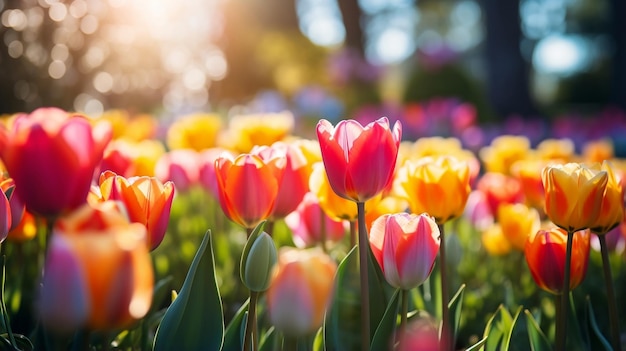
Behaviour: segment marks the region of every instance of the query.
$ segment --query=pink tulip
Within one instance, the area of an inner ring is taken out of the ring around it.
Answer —
[[[344,120],[339,122],[335,128],[326,120],[321,120],[316,127],[324,164],[331,187],[340,197],[359,202],[363,202],[381,193],[393,178],[402,131],[401,124],[397,121],[391,131],[387,117],[383,117],[363,127],[359,122],[352,120]]]
[[[295,244],[299,247],[304,247],[313,245],[317,243],[321,243],[323,239],[321,236],[323,230],[325,232],[325,240],[336,242],[341,240],[345,233],[346,229],[343,221],[338,221],[331,218],[324,213],[320,206],[316,196],[312,193],[308,192],[296,210],[285,217],[285,224],[292,230]],[[325,227],[324,229],[321,228],[323,222]]]
[[[372,226],[370,234],[370,244],[373,254],[381,268],[387,281],[394,287],[408,290],[418,286],[426,280],[432,271],[440,244],[440,232],[434,219],[426,214],[419,215],[403,213],[384,215],[375,220]]]
[[[95,169],[102,159],[103,151],[111,137],[111,127],[104,122],[94,126],[83,116],[70,114],[58,108],[40,108],[29,114],[21,114],[16,116],[9,130],[4,129],[0,130],[0,154],[10,175],[15,181],[17,194],[30,212],[47,217],[56,217],[64,212],[74,209],[85,203]]]
[[[157,162],[155,168],[155,176],[162,182],[172,181],[175,184],[177,191],[184,192],[197,183],[199,178],[199,155],[197,151],[190,149],[179,149],[172,150],[162,155]]]

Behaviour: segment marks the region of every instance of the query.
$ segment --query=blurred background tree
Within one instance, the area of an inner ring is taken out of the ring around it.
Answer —
[[[119,0],[0,0],[0,65],[0,113],[11,113],[51,105],[98,115],[110,107],[173,116],[192,111],[218,109],[243,104],[265,91],[276,91],[289,100],[302,89],[316,84],[339,98],[346,107],[346,113],[363,104],[420,101],[439,96],[454,97],[475,104],[483,121],[512,115],[544,116],[570,109],[595,110],[610,104],[626,107],[626,28],[622,18],[626,13],[622,0],[529,0],[509,1],[485,0],[341,0],[191,0],[183,2],[140,0],[130,2]]]

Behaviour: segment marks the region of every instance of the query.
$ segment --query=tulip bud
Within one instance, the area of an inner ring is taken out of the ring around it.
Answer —
[[[261,228],[264,224],[260,224],[254,231],[248,240],[243,252],[240,267],[240,273],[241,279],[246,287],[252,291],[261,292],[267,290],[269,286],[272,270],[277,261],[277,251],[272,238],[265,232],[261,232]]]

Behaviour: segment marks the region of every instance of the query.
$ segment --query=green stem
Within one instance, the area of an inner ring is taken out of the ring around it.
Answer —
[[[567,323],[569,304],[570,278],[571,256],[574,231],[568,231],[566,251],[566,255],[563,286],[561,292],[561,308],[560,313],[557,317],[556,338],[556,350],[565,350],[567,331]]]
[[[250,298],[248,310],[248,314],[246,324],[243,349],[245,351],[249,351],[253,343],[253,336],[256,332],[254,328],[256,324],[256,307],[259,293],[254,291],[250,291]],[[253,348],[253,351],[256,351],[256,348]]]
[[[358,239],[360,275],[361,308],[361,349],[365,351],[369,351],[370,345],[370,317],[369,294],[368,269],[369,242],[367,234],[367,230],[365,220],[365,211],[364,202],[357,202],[358,220]]]
[[[399,330],[402,331],[404,330],[407,324],[408,310],[408,300],[409,290],[405,289],[402,289],[401,292],[402,296],[401,297],[402,304],[401,317],[401,321]]]
[[[621,344],[619,328],[619,320],[617,314],[618,309],[617,308],[614,291],[609,257],[608,250],[606,243],[606,239],[605,235],[598,235],[600,244],[604,275],[608,300],[609,316],[611,335],[613,350],[616,351],[621,351]]]
[[[2,254],[1,258],[0,287],[0,307],[2,315],[3,322],[11,344],[14,348],[14,349],[18,350],[18,348],[12,331],[9,317],[5,302],[4,289],[6,268],[6,256]]]
[[[351,220],[349,225],[350,235],[350,248],[354,247],[356,244],[356,222],[355,222]]]
[[[449,308],[448,304],[449,300],[448,283],[446,271],[446,260],[444,224],[439,224],[440,238],[440,254],[439,258],[440,264],[441,288],[441,300],[442,316],[441,339],[441,350],[453,350],[453,342],[451,336],[449,322]]]
[[[264,225],[264,232],[268,233],[271,236],[273,236],[274,229],[275,225],[275,221],[273,220],[269,220],[266,223],[265,227]]]

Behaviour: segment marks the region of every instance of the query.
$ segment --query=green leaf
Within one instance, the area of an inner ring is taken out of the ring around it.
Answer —
[[[270,351],[278,349],[277,345],[279,345],[278,343],[281,339],[278,334],[280,334],[275,331],[274,327],[270,327],[264,335],[260,338],[259,345],[259,351]]]
[[[487,338],[485,337],[479,341],[475,344],[466,349],[466,351],[476,351],[482,348],[486,342]]]
[[[589,323],[595,335],[598,339],[604,348],[604,349],[608,351],[612,351],[613,349],[611,345],[606,338],[605,338],[597,324],[594,313],[592,305],[588,296],[586,300],[586,305],[588,312],[589,319]]]
[[[225,331],[224,341],[222,351],[238,351],[242,350],[243,340],[243,335],[242,330],[245,331],[245,325],[249,301],[249,298],[239,309],[233,318],[228,325]]]
[[[211,233],[209,229],[206,234],[193,260],[182,287],[178,296],[167,310],[157,330],[154,345],[154,351],[167,350],[220,350],[224,339],[224,328],[222,304],[215,275],[214,259],[211,241]]]
[[[358,248],[356,245],[339,264],[335,277],[335,285],[333,295],[332,303],[326,314],[323,327],[324,331],[324,343],[328,351],[338,350],[351,350],[360,349],[361,342],[360,337],[361,324],[360,323],[361,310],[360,303],[360,280],[358,268]]]
[[[390,341],[396,326],[400,298],[401,290],[397,289],[387,306],[385,313],[375,333],[369,349],[373,351],[381,350],[385,350],[389,349]]]
[[[550,342],[545,334],[541,329],[538,323],[533,316],[529,310],[524,310],[530,346],[532,351],[552,351],[552,347]]]
[[[463,283],[457,292],[450,301],[448,305],[450,314],[453,318],[453,322],[454,321],[452,334],[453,340],[456,340],[460,323],[462,306],[463,300],[464,292],[466,285]]]
[[[508,350],[512,334],[516,323],[522,310],[521,306],[519,307],[514,316],[512,316],[504,306],[501,304],[494,314],[490,319],[485,329],[483,336],[486,340],[484,346],[481,350],[491,351],[502,350]]]
[[[323,328],[320,328],[316,334],[313,342],[313,346],[312,351],[324,351],[325,349]]]
[[[244,273],[245,271],[245,266],[248,256],[253,245],[257,238],[261,233],[267,221],[262,221],[255,227],[249,236],[245,246],[242,253],[240,263],[240,277],[243,283],[245,281]]]

